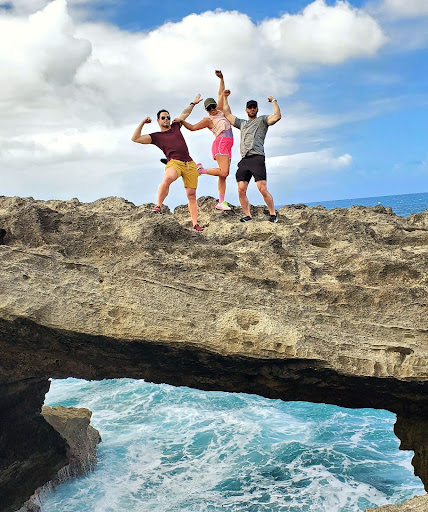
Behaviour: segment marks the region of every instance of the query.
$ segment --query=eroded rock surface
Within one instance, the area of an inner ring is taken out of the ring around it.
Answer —
[[[279,224],[269,223],[263,207],[253,209],[254,221],[239,223],[240,211],[216,212],[212,198],[200,198],[200,223],[208,225],[203,234],[191,231],[187,207],[179,207],[173,213],[152,214],[150,204],[138,207],[120,198],[109,198],[86,204],[76,201],[39,201],[17,198],[0,198],[0,228],[5,230],[0,247],[0,346],[2,355],[0,381],[6,394],[0,399],[0,408],[6,409],[14,386],[32,390],[32,382],[71,376],[92,379],[130,377],[207,389],[255,393],[268,397],[331,403],[344,406],[386,408],[409,420],[428,417],[428,307],[428,212],[401,218],[384,206],[328,210],[321,207],[290,206],[279,209]]]
[[[401,504],[397,505],[386,505],[379,507],[366,509],[366,512],[427,512],[428,508],[428,494],[423,496],[418,496]]]
[[[47,422],[64,438],[67,443],[67,455],[68,463],[64,467],[60,469],[52,480],[37,490],[24,506],[18,512],[39,512],[41,509],[40,504],[47,493],[51,492],[54,487],[70,478],[77,477],[94,469],[96,462],[96,446],[101,440],[100,433],[89,424],[92,415],[91,411],[85,408],[76,408],[72,407],[66,408],[61,406],[53,407],[44,406],[42,409],[42,415]]]
[[[53,478],[57,472],[68,462],[66,445],[63,438],[44,420],[40,413],[45,394],[49,388],[49,381],[45,379],[26,379],[7,382],[7,378],[3,374],[0,387],[0,512],[7,512],[13,511],[20,507],[25,500],[29,498],[36,489]],[[0,367],[2,371],[6,365],[7,355],[3,346],[0,353]]]

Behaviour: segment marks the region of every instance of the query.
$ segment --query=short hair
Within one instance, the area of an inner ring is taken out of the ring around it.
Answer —
[[[160,114],[163,112],[165,112],[169,114],[169,110],[168,112],[166,109],[162,109],[158,111],[157,115],[157,119],[161,118],[160,117]]]

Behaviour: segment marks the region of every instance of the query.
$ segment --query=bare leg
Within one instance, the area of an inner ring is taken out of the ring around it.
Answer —
[[[159,187],[158,192],[157,202],[157,206],[161,206],[163,203],[169,192],[169,188],[171,184],[178,178],[178,173],[174,167],[170,167],[165,170],[164,178]]]
[[[206,174],[214,176],[217,176],[225,178],[227,177],[229,173],[228,170],[226,172],[224,169],[217,167],[213,168],[205,169],[206,170]]]
[[[197,218],[198,212],[198,207],[196,197],[196,189],[194,188],[186,187],[185,189],[188,200],[188,207],[191,217],[193,226],[197,224],[198,222]]]
[[[242,208],[244,212],[247,216],[251,216],[250,211],[250,207],[248,199],[246,194],[249,183],[250,182],[243,181],[239,181],[238,184],[238,194],[240,203]]]
[[[226,179],[229,175],[230,161],[229,157],[226,155],[217,155],[216,160],[219,166],[219,168],[222,173],[223,174],[219,174],[218,185],[219,201],[221,204],[224,200],[226,189]]]
[[[273,198],[271,194],[268,192],[267,188],[267,184],[266,180],[260,180],[256,182],[256,184],[268,208],[271,215],[275,215],[275,211]]]

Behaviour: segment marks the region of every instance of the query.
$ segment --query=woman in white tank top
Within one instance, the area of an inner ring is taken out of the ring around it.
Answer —
[[[212,152],[213,158],[217,163],[219,167],[205,169],[201,164],[197,164],[199,174],[206,174],[218,176],[218,189],[219,199],[216,208],[222,210],[229,210],[231,209],[225,199],[226,183],[226,179],[229,174],[231,155],[231,151],[233,144],[232,126],[222,112],[223,104],[223,92],[225,88],[223,76],[221,70],[216,70],[215,73],[220,79],[220,83],[217,102],[212,98],[207,98],[204,103],[204,107],[208,113],[208,117],[203,118],[201,121],[193,125],[185,121],[178,118],[186,128],[192,131],[196,131],[206,128],[213,132],[215,139],[212,146]]]

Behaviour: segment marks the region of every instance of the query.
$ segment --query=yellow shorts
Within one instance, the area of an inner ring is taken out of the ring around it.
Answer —
[[[186,162],[172,159],[166,163],[165,169],[172,167],[177,171],[177,175],[183,179],[184,187],[188,188],[192,188],[196,189],[197,187],[199,175],[195,161]]]

